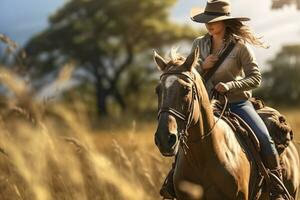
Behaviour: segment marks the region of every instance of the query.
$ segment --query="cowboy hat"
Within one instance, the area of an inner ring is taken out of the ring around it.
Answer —
[[[236,17],[230,16],[231,9],[229,0],[208,0],[206,6],[204,10],[203,9],[199,10],[198,8],[193,8],[191,12],[191,19],[196,22],[201,23],[209,23],[214,22],[231,19],[237,19],[241,21],[246,21],[250,20],[250,18],[244,17]]]

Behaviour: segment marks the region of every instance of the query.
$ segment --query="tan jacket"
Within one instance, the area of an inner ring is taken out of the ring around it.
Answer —
[[[262,77],[258,66],[253,52],[249,45],[242,42],[232,37],[225,42],[222,49],[218,53],[219,56],[225,49],[231,40],[235,41],[235,46],[233,49],[210,79],[205,85],[210,96],[211,92],[215,85],[221,82],[226,83],[230,89],[227,95],[229,102],[236,102],[249,99],[252,95],[252,90],[260,85]],[[202,76],[204,72],[201,66],[206,57],[210,54],[211,46],[211,36],[207,34],[194,40],[192,51],[198,46],[200,50],[199,65],[197,69]]]

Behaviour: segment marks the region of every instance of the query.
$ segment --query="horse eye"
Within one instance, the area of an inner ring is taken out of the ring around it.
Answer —
[[[183,96],[187,96],[190,92],[191,91],[191,87],[185,86],[183,88],[183,94],[182,92]]]

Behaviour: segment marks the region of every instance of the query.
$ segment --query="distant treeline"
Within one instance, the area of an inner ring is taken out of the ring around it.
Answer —
[[[256,96],[261,97],[270,103],[291,106],[300,105],[300,44],[296,44],[294,45],[289,45],[283,46],[279,53],[273,59],[269,61],[270,69],[263,73],[263,78],[262,87],[256,91]]]

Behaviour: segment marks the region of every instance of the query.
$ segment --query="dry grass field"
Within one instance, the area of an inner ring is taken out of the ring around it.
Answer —
[[[102,124],[110,124],[111,129],[101,125],[98,132],[90,128],[90,117],[84,104],[74,101],[69,105],[65,105],[37,100],[28,85],[5,69],[0,68],[0,81],[12,93],[7,98],[1,98],[0,121],[0,200],[57,200],[61,199],[68,200],[82,200],[86,199],[97,200],[103,200],[124,199],[128,200],[143,199],[155,199],[159,198],[157,189],[163,180],[164,175],[169,167],[171,160],[164,159],[157,152],[153,144],[152,133],[154,129],[154,123],[142,125],[132,121],[132,124],[123,126],[119,124],[115,126],[113,121],[102,122]],[[67,79],[71,72],[70,68],[66,68],[61,73],[55,84]]]
[[[13,93],[12,97],[5,102],[0,114],[0,200],[7,200],[128,200],[151,200],[160,199],[158,192],[165,175],[170,167],[172,160],[162,157],[155,146],[153,140],[153,136],[156,126],[155,122],[141,122],[133,120],[130,125],[123,126],[119,124],[114,127],[114,122],[109,120],[105,123],[110,125],[110,129],[103,125],[96,130],[90,128],[89,123],[90,119],[82,103],[74,101],[71,110],[63,105],[55,104],[49,105],[45,108],[44,102],[36,102],[23,83],[17,80],[7,71],[1,71],[1,82],[7,86]],[[300,109],[283,109],[282,111],[288,118],[296,135],[296,140],[300,140]]]

